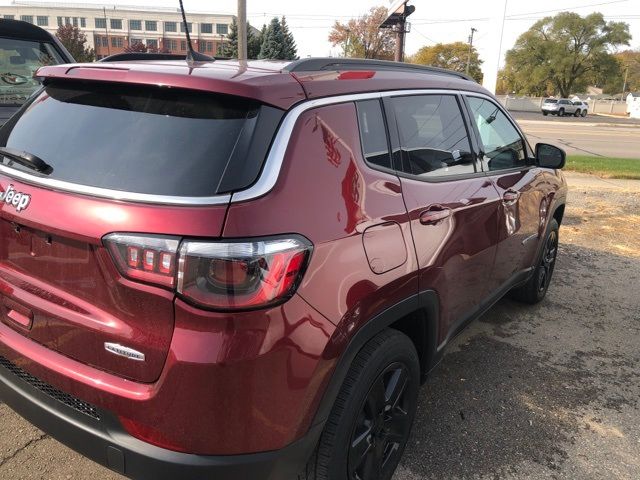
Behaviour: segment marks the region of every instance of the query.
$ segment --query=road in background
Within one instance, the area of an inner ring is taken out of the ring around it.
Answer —
[[[640,158],[640,119],[621,118],[598,116],[589,116],[585,118],[549,116],[545,117],[541,114],[528,112],[511,112],[526,134],[532,146],[540,142],[554,144],[564,149],[569,155],[586,155],[599,157]]]

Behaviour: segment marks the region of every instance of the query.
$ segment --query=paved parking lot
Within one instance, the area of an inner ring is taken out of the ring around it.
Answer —
[[[560,231],[561,247],[554,280],[547,299],[540,306],[528,307],[504,299],[458,338],[422,390],[417,422],[401,467],[393,480],[435,479],[636,479],[640,478],[640,348],[640,182],[600,180],[589,176],[570,174],[571,193],[564,224]],[[67,480],[116,480],[117,476],[87,461],[37,430],[0,404],[0,479]]]

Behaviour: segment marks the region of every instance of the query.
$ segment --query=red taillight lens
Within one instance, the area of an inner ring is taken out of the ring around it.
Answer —
[[[180,247],[177,290],[186,299],[206,308],[229,310],[256,308],[274,304],[292,296],[305,268],[311,249],[310,244],[299,238],[290,238],[286,237],[237,242],[214,242],[184,241]]]
[[[117,233],[104,236],[104,242],[111,253],[121,274],[131,279],[173,288],[185,299],[201,307],[224,310],[235,310],[257,308],[275,304],[290,297],[294,292],[302,276],[312,249],[311,244],[301,237],[273,237],[248,241],[199,241],[185,240],[180,243],[180,238]]]
[[[111,253],[121,273],[128,278],[174,288],[176,275],[175,269],[176,257],[179,244],[179,238],[152,236],[144,236],[129,234],[110,234],[105,237],[104,241]]]

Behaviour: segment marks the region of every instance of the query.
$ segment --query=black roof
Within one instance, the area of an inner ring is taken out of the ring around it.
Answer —
[[[423,73],[452,76],[475,82],[472,78],[462,73],[435,67],[415,64],[371,59],[341,58],[308,58],[292,62],[283,69],[288,72],[302,72],[330,70],[342,70],[346,69],[350,70],[395,71],[408,71],[416,73]]]
[[[30,40],[35,40],[47,42],[52,42],[52,36],[50,33],[43,29],[30,23],[22,21],[5,19],[0,19],[0,37],[7,37]]]

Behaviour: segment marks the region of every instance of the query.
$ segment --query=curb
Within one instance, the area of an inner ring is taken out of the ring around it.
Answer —
[[[616,123],[604,123],[582,122],[564,122],[560,123],[560,121],[556,122],[552,122],[543,120],[539,120],[519,119],[516,118],[517,123],[522,125],[531,124],[537,124],[552,125],[557,123],[559,125],[579,126],[592,127],[611,127],[636,128],[640,128],[640,124]]]

